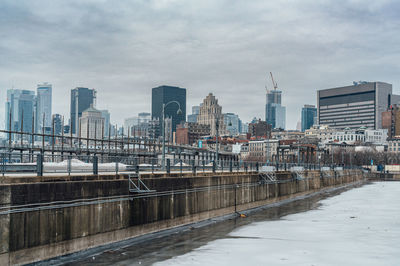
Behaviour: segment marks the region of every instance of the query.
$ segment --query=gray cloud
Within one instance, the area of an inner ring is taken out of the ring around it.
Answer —
[[[300,118],[300,111],[303,104],[316,102],[316,89],[325,88],[350,84],[354,80],[378,80],[393,83],[395,92],[399,93],[399,54],[400,5],[395,1],[332,1],[180,1],[176,0],[144,1],[1,1],[0,6],[0,94],[3,103],[6,89],[12,86],[25,89],[34,89],[36,84],[43,81],[51,82],[54,87],[54,111],[68,116],[70,89],[80,85],[98,89],[98,108],[109,108],[114,122],[121,124],[124,118],[135,115],[142,111],[149,111],[151,106],[151,88],[163,84],[182,86],[188,89],[188,114],[190,106],[199,104],[210,91],[217,96],[225,112],[237,112],[245,122],[255,116],[264,118],[265,86],[272,87],[267,74],[273,72],[280,88],[284,91],[283,100],[287,108],[287,126],[293,129]]]

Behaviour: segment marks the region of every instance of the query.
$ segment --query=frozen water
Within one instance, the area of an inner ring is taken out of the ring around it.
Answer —
[[[337,196],[320,201],[321,205],[318,209],[286,216],[274,221],[255,222],[238,228],[224,238],[212,241],[188,253],[163,261],[156,263],[156,265],[295,265],[400,265],[400,182],[389,182],[385,183],[376,183],[347,191]]]

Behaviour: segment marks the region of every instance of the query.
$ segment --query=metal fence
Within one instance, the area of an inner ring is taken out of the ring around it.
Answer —
[[[64,174],[68,175],[75,174],[98,174],[147,172],[152,173],[185,173],[190,172],[195,174],[198,172],[249,172],[288,171],[319,170],[336,170],[361,168],[354,166],[329,165],[298,163],[265,163],[244,161],[226,160],[204,160],[200,157],[193,159],[171,158],[167,158],[165,167],[163,167],[161,158],[141,157],[133,156],[114,156],[76,155],[28,154],[21,154],[2,152],[0,155],[0,167],[2,175],[35,175],[40,176],[54,174]]]

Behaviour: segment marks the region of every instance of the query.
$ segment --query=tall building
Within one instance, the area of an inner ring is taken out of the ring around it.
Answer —
[[[308,129],[312,127],[314,124],[315,117],[317,116],[317,107],[316,109],[315,105],[304,105],[303,109],[302,107],[301,120],[301,131],[303,132]]]
[[[52,122],[54,125],[54,134],[57,135],[62,135],[63,125],[63,117],[59,114],[54,114],[52,117]]]
[[[45,83],[37,85],[37,96],[36,113],[35,126],[36,132],[42,132],[42,127],[51,127],[52,125],[52,85],[48,83]]]
[[[103,119],[104,117],[104,137],[108,137],[110,132],[110,114],[108,110],[99,110],[101,113]]]
[[[318,106],[318,123],[322,125],[328,125],[333,128],[343,129],[347,127],[354,129],[362,127],[362,126],[373,129],[378,129],[382,128],[382,112],[386,111],[392,104],[397,103],[399,96],[392,94],[392,85],[384,82],[354,82],[353,86],[348,86],[329,89],[319,90],[317,98]]]
[[[200,111],[200,106],[193,106],[192,109],[192,114],[188,115],[188,122],[195,123],[197,122],[197,117]]]
[[[171,118],[172,122],[172,131],[175,132],[176,130],[176,126],[182,122],[186,122],[186,89],[177,87],[163,85],[152,89],[152,119],[162,120],[162,108],[163,104],[168,104],[165,108],[165,118]],[[175,101],[179,103],[181,112],[178,115],[179,106],[175,103],[170,103],[171,101]]]
[[[5,106],[5,123],[7,130],[17,131],[21,131],[21,125],[24,132],[32,132],[32,128],[34,125],[32,122],[34,119],[36,104],[36,97],[34,91],[14,89],[8,89],[7,92],[7,100]]]
[[[210,125],[210,130],[211,136],[216,136],[216,130],[217,120],[219,123],[219,127],[218,129],[219,135],[225,135],[227,134],[223,116],[222,111],[222,107],[218,103],[218,101],[212,93],[208,93],[210,94],[204,99],[199,111],[197,119],[197,123],[204,125]]]
[[[224,119],[224,123],[226,127],[226,129],[229,133],[231,135],[238,135],[242,130],[242,122],[237,114],[231,113],[226,113],[223,115]]]
[[[281,104],[282,91],[274,89],[275,90],[267,90],[266,99],[266,109],[265,114],[266,118],[266,122],[272,126],[272,128],[280,128],[285,129],[286,119],[286,108],[283,106]]]
[[[102,137],[102,127],[104,123],[104,119],[101,112],[93,107],[93,105],[90,106],[90,107],[82,112],[82,115],[79,120],[80,120],[80,136],[83,138],[97,139],[101,139]],[[83,141],[84,144],[87,141]]]
[[[94,89],[90,89],[81,87],[77,87],[77,88],[71,90],[71,104],[70,109],[71,107],[70,113],[71,117],[71,129],[73,134],[76,134],[78,131],[79,122],[79,118],[82,116],[82,112],[87,109],[92,105],[95,106],[96,100],[96,92]]]

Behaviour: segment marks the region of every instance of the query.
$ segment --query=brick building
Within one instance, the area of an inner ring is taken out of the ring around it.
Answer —
[[[201,124],[189,122],[184,123],[177,126],[176,135],[176,143],[178,144],[182,144],[191,145],[197,142],[201,137],[210,135],[210,126],[208,125]]]

